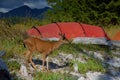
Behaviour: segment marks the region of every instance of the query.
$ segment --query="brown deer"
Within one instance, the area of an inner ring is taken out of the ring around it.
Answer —
[[[32,61],[32,53],[36,51],[40,52],[41,53],[43,57],[42,64],[42,70],[44,70],[44,66],[45,62],[46,61],[47,63],[47,70],[49,70],[48,65],[48,59],[47,61],[46,60],[46,59],[48,55],[52,53],[55,49],[59,48],[60,46],[61,45],[67,42],[68,41],[65,36],[65,34],[58,34],[61,36],[59,40],[55,42],[56,41],[45,41],[38,38],[32,37],[30,37],[25,40],[24,41],[25,46],[29,49],[25,52],[26,59],[28,56],[28,60],[26,61],[29,61],[35,70],[36,68],[36,67],[34,63]]]

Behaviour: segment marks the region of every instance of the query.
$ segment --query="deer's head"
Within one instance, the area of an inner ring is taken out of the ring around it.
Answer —
[[[59,41],[62,41],[64,43],[71,43],[72,41],[73,40],[68,40],[65,35],[66,34],[63,34],[59,33],[60,39]]]

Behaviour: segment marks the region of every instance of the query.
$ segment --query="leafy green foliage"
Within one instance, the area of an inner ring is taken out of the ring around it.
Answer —
[[[48,12],[48,17],[51,22],[60,22],[67,21],[65,22],[72,21],[82,22],[84,23],[104,25],[112,24],[114,25],[119,23],[120,19],[120,0],[108,0],[110,1],[102,0],[74,0],[75,1],[71,0],[47,0],[49,4],[53,9],[49,11]]]

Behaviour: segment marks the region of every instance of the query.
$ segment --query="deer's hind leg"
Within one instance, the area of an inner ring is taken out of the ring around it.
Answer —
[[[43,53],[43,57],[42,64],[42,71],[44,71],[45,70],[44,65],[45,67],[45,63],[47,56],[47,55]]]
[[[48,55],[46,59],[47,65],[47,71],[49,71],[49,59]]]

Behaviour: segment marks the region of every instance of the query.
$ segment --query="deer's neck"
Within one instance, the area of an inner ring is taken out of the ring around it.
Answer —
[[[59,42],[54,43],[53,49],[56,49],[60,47],[63,43],[62,41],[57,41]]]

